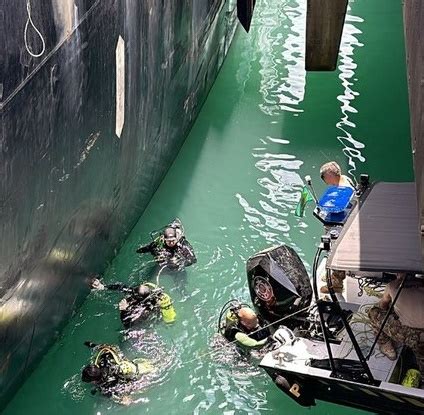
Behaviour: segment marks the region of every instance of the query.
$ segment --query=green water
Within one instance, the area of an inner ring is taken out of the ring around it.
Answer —
[[[188,238],[197,252],[198,264],[187,269],[185,278],[162,274],[160,282],[173,297],[179,320],[172,327],[159,323],[155,328],[164,346],[158,353],[164,367],[153,385],[145,390],[139,403],[129,407],[122,407],[102,397],[90,395],[89,391],[79,380],[79,371],[90,356],[83,344],[84,340],[116,343],[120,341],[120,324],[115,306],[120,295],[104,293],[92,294],[6,409],[4,415],[95,414],[119,413],[128,414],[246,414],[271,413],[294,414],[358,414],[363,412],[320,402],[310,410],[299,407],[281,393],[261,371],[239,365],[234,368],[209,355],[219,307],[230,298],[239,297],[248,300],[245,282],[245,260],[256,251],[276,243],[288,243],[298,251],[309,269],[321,227],[309,212],[304,219],[294,218],[293,212],[304,175],[311,174],[316,180],[318,191],[324,189],[318,182],[319,165],[334,158],[347,170],[368,173],[376,180],[412,180],[401,0],[351,0],[338,70],[332,73],[307,73],[303,70],[305,1],[261,0],[258,4],[252,29],[249,35],[239,31],[221,72],[190,134],[168,174],[132,233],[104,276],[106,281],[136,282],[152,277],[152,270],[143,258],[134,254],[135,247],[148,240],[148,232],[163,225],[176,216],[183,220]]]

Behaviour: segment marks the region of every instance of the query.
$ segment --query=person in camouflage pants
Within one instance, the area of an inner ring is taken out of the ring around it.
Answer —
[[[405,345],[411,348],[415,355],[420,372],[424,374],[424,330],[410,327],[403,325],[395,313],[392,313],[388,319],[382,333],[380,335],[378,342],[383,353],[388,349],[391,349],[391,347],[384,346],[393,342],[399,345]],[[377,306],[373,306],[368,312],[370,322],[375,334],[378,332],[388,310],[384,310]],[[386,356],[390,358],[393,356],[393,361],[396,356],[396,351],[392,355]]]
[[[400,294],[392,312],[387,321],[379,338],[378,343],[380,347],[380,351],[392,360],[396,360],[396,351],[393,343],[410,347],[415,354],[420,370],[424,375],[424,284],[411,280],[406,281],[403,289]],[[403,279],[406,278],[406,274],[398,274],[397,279],[387,284],[386,288],[382,297],[377,306],[373,306],[368,312],[371,325],[375,334],[378,332],[389,308]]]
[[[331,273],[331,282],[335,293],[342,293],[343,291],[343,287],[344,281],[346,277],[346,272],[344,271],[332,270]],[[320,289],[321,294],[327,294],[329,293],[329,289],[327,285],[323,285]]]

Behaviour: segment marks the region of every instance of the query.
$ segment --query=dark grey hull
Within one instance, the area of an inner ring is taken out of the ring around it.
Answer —
[[[236,11],[224,0],[141,1],[125,0],[8,1],[2,16],[6,41],[0,88],[0,224],[2,237],[0,245],[0,408],[26,376],[86,294],[90,275],[103,271],[106,261],[112,258],[145,208],[181,146],[212,84],[228,50],[235,29]],[[30,17],[34,24],[25,29]]]

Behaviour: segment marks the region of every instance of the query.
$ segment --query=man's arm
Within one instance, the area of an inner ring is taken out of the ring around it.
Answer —
[[[235,336],[235,338],[239,344],[240,344],[245,347],[250,348],[257,348],[261,347],[266,344],[268,339],[266,338],[260,341],[255,340],[250,337],[246,334],[241,332],[238,332]]]
[[[136,253],[152,253],[153,255],[153,251],[155,243],[153,240],[151,243],[144,245],[140,247],[136,250]]]
[[[187,266],[191,265],[197,262],[197,259],[195,255],[194,250],[190,243],[189,243],[185,238],[183,242],[182,242],[179,254],[183,257],[184,261],[184,265]]]
[[[107,284],[103,284],[99,279],[95,278],[92,282],[91,285],[92,289],[99,290],[111,290],[129,293],[134,293],[135,289],[126,285],[121,283]]]
[[[135,288],[127,286],[127,285],[120,283],[113,283],[115,284],[111,284],[105,285],[105,288],[109,290],[118,291],[128,293],[133,293],[135,292]]]

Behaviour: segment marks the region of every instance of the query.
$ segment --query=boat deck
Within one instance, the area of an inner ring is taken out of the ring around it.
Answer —
[[[353,314],[350,320],[350,324],[364,356],[368,354],[375,338],[373,331],[369,323],[369,319],[367,313],[368,309],[379,301],[378,291],[370,290],[364,290],[360,296],[360,290],[358,284],[358,279],[347,277],[344,282],[344,286],[343,293],[337,295],[342,308],[351,310]],[[389,382],[397,362],[389,359],[379,351],[378,344],[368,362],[372,375],[377,379],[382,381]],[[345,330],[342,330],[337,337],[342,341],[340,345],[332,345],[332,349],[335,358],[342,358],[346,359],[359,360],[354,349],[351,341]],[[319,278],[319,286],[326,285],[325,281],[325,266],[320,266],[318,272]],[[398,350],[398,357],[400,354],[400,350]]]
[[[342,309],[351,310],[350,325],[353,331],[364,356],[367,356],[374,341],[375,336],[369,322],[367,311],[378,302],[382,295],[385,286],[374,289],[364,288],[361,294],[357,278],[347,277],[344,281],[343,293],[337,294]],[[284,345],[274,352],[267,353],[261,363],[262,366],[280,369],[322,377],[329,377],[331,371],[312,367],[308,364],[311,358],[320,359],[328,358],[327,348],[323,341],[300,338],[291,345]],[[368,362],[369,367],[375,379],[383,382],[390,383],[395,387],[399,382],[394,373],[401,351],[401,346],[397,351],[398,359],[392,361],[381,353],[377,344]],[[331,348],[334,358],[347,359],[359,361],[351,341],[344,327],[335,337],[340,340],[340,344],[331,343]],[[325,260],[323,260],[318,268],[318,289],[326,285],[325,272]],[[325,293],[320,295],[325,298]]]
[[[349,302],[358,306],[358,309],[354,312],[350,321],[352,329],[364,355],[368,354],[375,339],[373,331],[369,323],[367,312],[370,307],[378,302],[379,298],[375,296],[369,295],[364,291],[361,297],[358,296],[359,288],[356,280],[352,278],[347,278],[345,282],[346,289],[345,295]],[[389,359],[379,351],[378,344],[373,352],[368,362],[371,371],[375,378],[379,380],[389,382],[397,362],[397,360],[393,361]],[[343,329],[340,335],[343,340],[334,356],[357,360],[357,356],[353,348],[352,342]],[[346,303],[341,303],[343,308]],[[398,357],[400,354],[400,350],[398,350]]]

